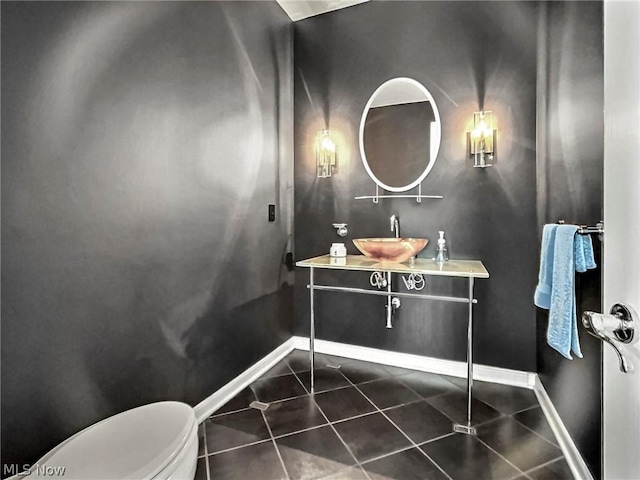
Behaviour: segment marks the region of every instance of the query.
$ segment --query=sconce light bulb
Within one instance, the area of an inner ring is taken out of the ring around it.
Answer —
[[[330,138],[326,137],[322,139],[321,145],[322,149],[333,152],[334,150],[335,152],[336,147],[334,143]]]
[[[336,144],[332,141],[330,130],[321,130],[317,132],[316,141],[316,153],[317,175],[318,177],[323,178],[331,177],[337,165]]]
[[[493,115],[491,111],[480,111],[473,114],[473,130],[469,132],[470,142],[469,146],[470,150],[469,153],[474,159],[474,167],[483,167],[492,166],[494,157],[494,137],[495,131],[493,125]]]

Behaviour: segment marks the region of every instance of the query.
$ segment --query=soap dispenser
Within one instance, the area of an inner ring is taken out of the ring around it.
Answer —
[[[439,231],[439,238],[437,242],[437,250],[436,257],[433,259],[437,262],[444,262],[449,259],[447,250],[446,245],[446,241],[444,237],[444,231]]]

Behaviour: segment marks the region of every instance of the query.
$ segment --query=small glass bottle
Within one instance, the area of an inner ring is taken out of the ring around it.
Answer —
[[[444,231],[439,231],[439,238],[437,242],[437,250],[436,257],[433,259],[437,262],[444,262],[449,259],[447,250],[446,245],[446,241],[444,237]]]

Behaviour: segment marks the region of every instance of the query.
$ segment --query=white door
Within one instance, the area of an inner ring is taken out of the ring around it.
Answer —
[[[640,312],[640,62],[640,0],[605,0],[604,7],[604,118],[605,132],[604,185],[604,220],[605,224],[604,253],[603,310],[606,314],[614,303],[623,302]],[[622,351],[635,371],[625,374],[620,372],[618,359],[610,345],[603,345],[604,356],[603,377],[604,480],[640,480],[640,341]],[[640,329],[636,328],[636,336],[640,335]]]

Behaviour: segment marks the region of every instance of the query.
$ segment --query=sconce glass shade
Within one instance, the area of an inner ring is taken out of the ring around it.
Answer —
[[[316,139],[316,155],[317,177],[322,178],[331,177],[336,167],[336,146],[331,137],[331,131],[325,129],[317,132]]]
[[[493,165],[494,156],[495,130],[493,124],[493,116],[491,111],[482,111],[473,113],[473,121],[474,128],[469,134],[469,138],[470,154],[473,158],[473,167],[488,167]]]

